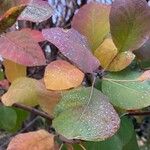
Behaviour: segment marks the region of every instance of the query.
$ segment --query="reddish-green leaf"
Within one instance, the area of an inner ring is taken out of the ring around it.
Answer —
[[[45,39],[54,44],[60,51],[60,52],[74,63],[82,70],[87,73],[91,73],[99,67],[99,62],[91,53],[86,40],[85,37],[80,34],[75,30],[74,29],[66,30],[59,28],[52,28],[50,29],[44,29],[43,32]]]
[[[36,66],[45,65],[46,63],[46,61],[43,53],[42,50],[36,41],[37,40],[34,40],[29,32],[25,32],[25,30],[20,30],[22,31],[17,31],[11,32],[1,35],[0,40],[0,55],[4,58],[11,60],[19,64],[27,66]]]
[[[108,5],[96,3],[92,3],[85,5],[81,8],[80,8],[78,12],[74,17],[72,23],[72,27],[78,31],[82,34],[87,37],[88,40],[93,51],[100,45],[105,37],[109,32],[109,18],[110,6]]]
[[[148,39],[150,31],[149,29],[150,25],[150,9],[146,1],[147,0],[115,0],[113,4],[112,5],[110,15],[110,27],[113,40],[115,44],[119,51],[121,51],[134,50],[138,48]]]

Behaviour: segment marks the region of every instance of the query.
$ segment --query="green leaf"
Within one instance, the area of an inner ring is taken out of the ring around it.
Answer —
[[[104,39],[109,32],[110,31],[109,18],[110,9],[110,5],[101,4],[97,3],[90,3],[86,5],[85,5],[81,8],[79,10],[77,14],[73,17],[72,26],[75,29],[85,36],[87,37],[88,41],[89,42],[92,49],[94,51],[97,49]]]
[[[0,106],[0,128],[5,130],[8,131],[12,131],[16,125],[17,119],[17,115],[14,109],[8,107],[2,106]]]
[[[17,115],[17,119],[15,127],[13,129],[14,132],[20,129],[21,129],[23,123],[27,118],[29,114],[28,112],[18,108],[13,108],[15,111]]]
[[[53,126],[59,134],[63,135],[64,136],[69,139],[78,139],[94,141],[95,140],[105,140],[105,139],[110,137],[115,134],[115,133],[119,127],[120,121],[118,115],[112,106],[108,101],[107,97],[104,95],[99,91],[95,89],[92,90],[89,86],[89,88],[80,88],[69,91],[64,94],[60,102],[56,107],[55,112],[54,110],[55,118],[53,121]]]
[[[110,27],[113,40],[115,44],[119,51],[123,52],[124,51],[130,50],[134,50],[138,48],[147,40],[148,40],[149,35],[150,17],[150,10],[148,5],[146,1],[144,0],[115,0],[113,4],[112,5],[110,15]]]
[[[4,78],[4,73],[1,69],[0,71],[0,80],[3,80]]]
[[[136,79],[142,74],[142,72],[134,71],[132,71],[128,69],[118,73],[108,73],[105,77],[102,82],[102,90],[104,94],[108,96],[111,103],[116,106],[120,108],[128,110],[139,109],[146,107],[150,105],[150,81],[141,82],[139,81],[133,81]],[[124,80],[122,81],[117,81],[119,80]]]
[[[119,130],[118,130],[117,134],[116,134],[112,137],[109,139],[105,141],[97,142],[86,142],[82,145],[87,149],[85,150],[138,150],[138,149],[135,133],[132,121],[128,117],[124,116],[125,117],[122,117],[121,121],[121,125]]]

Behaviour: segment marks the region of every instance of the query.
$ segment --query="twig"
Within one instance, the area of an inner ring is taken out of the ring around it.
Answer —
[[[126,113],[130,116],[143,116],[150,115],[150,111],[142,111],[140,112],[132,112]]]
[[[48,114],[38,110],[32,107],[27,106],[22,104],[14,103],[16,104],[13,104],[14,107],[23,109],[24,110],[28,111],[38,116],[40,116],[44,118],[49,120],[50,121],[54,120],[53,119],[53,116],[52,116]]]

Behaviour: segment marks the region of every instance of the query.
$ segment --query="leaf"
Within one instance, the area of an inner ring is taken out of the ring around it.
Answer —
[[[21,5],[19,6],[17,6],[10,9],[0,18],[0,34],[3,33],[3,32],[14,24],[21,13],[25,8],[25,6]]]
[[[48,133],[47,131],[43,130],[39,130],[37,131],[31,132],[19,134],[14,137],[9,144],[7,150],[15,150],[13,149],[18,150],[54,150],[54,135]]]
[[[106,96],[105,96],[99,91],[95,89],[87,88],[81,88],[73,90],[64,93],[60,102],[56,107],[55,112],[54,110],[55,117],[53,121],[53,126],[58,133],[62,135],[68,139],[77,139],[93,141],[96,140],[104,140],[112,136],[116,132],[119,127],[119,122],[120,124],[119,118],[116,112],[112,106],[108,101]]]
[[[13,129],[14,133],[15,132],[21,129],[24,121],[26,120],[29,115],[29,113],[28,112],[18,108],[14,108],[13,106],[13,111],[14,109],[17,115],[17,118],[15,127]]]
[[[4,78],[4,73],[2,69],[0,69],[0,80],[3,80]]]
[[[2,97],[2,103],[3,101],[4,105],[9,106],[13,105],[15,103],[20,103],[31,106],[34,106],[38,104],[38,99],[39,101],[41,97],[40,97],[42,94],[43,98],[46,93],[47,95],[47,92],[43,83],[37,80],[25,77],[20,77],[22,78],[19,78],[13,82],[12,83],[8,91]]]
[[[85,36],[87,37],[88,41],[89,42],[91,47],[94,52],[102,42],[107,34],[108,34],[110,29],[109,25],[109,21],[110,5],[101,4],[97,3],[90,3],[86,5],[85,5],[81,8],[79,10],[77,14],[75,14],[74,18],[73,16],[72,27],[75,29]]]
[[[36,30],[32,30],[29,28],[25,28],[20,31],[24,32],[25,34],[28,33],[35,41],[39,42],[43,42],[45,40],[43,36],[41,31]]]
[[[115,0],[113,4],[112,5],[110,13],[110,27],[113,41],[120,52],[128,51],[128,50],[132,51],[139,48],[139,47],[147,41],[149,36],[150,16],[150,12],[149,7],[146,1],[144,0]]]
[[[54,109],[59,102],[61,98],[61,96],[60,92],[56,91],[47,91],[47,95],[45,92],[45,94],[41,94],[40,99],[39,98],[38,103],[43,111],[51,115],[53,115],[53,113]]]
[[[46,68],[44,76],[44,81],[47,89],[52,90],[63,90],[72,88],[77,87],[82,83],[84,77],[84,73],[83,73],[77,68],[66,61],[62,60],[57,60],[52,62],[51,62]]]
[[[5,74],[8,80],[11,82],[20,77],[26,76],[26,67],[22,65],[15,63],[9,60],[5,60],[4,59],[3,64],[5,68]]]
[[[52,16],[53,11],[52,7],[48,4],[48,2],[41,0],[33,0],[29,3],[28,3],[27,7],[25,9],[19,17],[18,19],[20,20],[24,20],[34,22],[39,22],[37,23],[44,21],[48,19]]]
[[[0,106],[0,128],[5,130],[8,131],[12,131],[16,125],[17,119],[17,115],[14,109],[8,107],[2,106]]]
[[[149,102],[150,96],[150,81],[140,82],[136,80],[141,74],[141,73],[137,71],[125,70],[124,71],[117,73],[108,73],[105,77],[102,82],[102,90],[104,94],[108,96],[111,103],[116,106],[123,109],[129,110],[140,109],[146,107],[150,105],[150,100]]]
[[[120,71],[127,67],[130,63],[134,60],[135,56],[132,52],[128,51],[124,52],[120,52],[120,54],[117,49],[112,40],[113,39],[108,38],[106,39],[105,39],[103,43],[97,48],[94,54],[99,60],[101,62],[101,66],[107,70],[110,71]]]
[[[19,64],[26,66],[37,66],[44,65],[46,64],[46,60],[41,48],[40,47],[36,41],[30,36],[32,35],[28,33],[30,32],[26,32],[21,30],[22,31],[7,32],[9,33],[3,34],[0,38],[0,55],[4,58],[12,61]]]
[[[0,9],[1,7],[0,12],[0,18],[3,14],[4,16],[4,13],[10,9],[10,8],[21,5],[27,4],[29,0],[1,0],[0,3]]]
[[[137,80],[142,81],[150,80],[150,70],[148,70],[144,72],[141,76],[137,78]]]
[[[47,40],[53,44],[59,49],[62,54],[74,63],[83,71],[86,73],[91,73],[96,70],[99,66],[99,62],[91,53],[86,40],[85,37],[80,34],[75,30],[74,29],[66,30],[62,29],[57,27],[58,28],[45,29],[42,31],[45,38]]]
[[[150,60],[150,39],[148,39],[139,49],[134,52],[139,60],[148,60],[146,61]]]
[[[117,133],[117,134],[114,135],[114,136],[107,140],[99,142],[84,142],[83,146],[87,149],[85,150],[138,150],[138,149],[135,133],[132,121],[127,117],[124,116],[121,120],[121,124],[120,128]],[[132,145],[130,145],[131,146],[133,147],[129,147],[129,144],[131,143],[131,139],[132,140]]]

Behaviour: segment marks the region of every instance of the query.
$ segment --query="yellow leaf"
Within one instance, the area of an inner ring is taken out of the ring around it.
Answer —
[[[99,60],[101,64],[102,67],[109,71],[120,71],[127,67],[130,63],[134,60],[135,56],[131,51],[119,52],[118,51],[111,38],[106,38],[108,39],[105,39],[103,43],[98,47],[94,54]]]
[[[84,77],[84,73],[82,72],[77,68],[66,61],[62,60],[56,60],[49,64],[46,68],[44,76],[44,81],[47,89],[52,90],[62,90],[69,89],[74,87],[78,87],[82,82]]]
[[[37,105],[39,100],[41,100],[41,95],[43,96],[42,99],[46,93],[47,95],[47,91],[43,83],[37,80],[25,77],[21,77],[12,82],[12,83],[7,92],[2,96],[2,100],[3,104],[7,106],[11,106],[15,103],[19,103],[31,106],[35,106]]]
[[[26,76],[26,67],[22,65],[16,63],[9,60],[7,60],[5,59],[3,63],[3,64],[5,68],[5,74],[8,80],[11,82],[20,77]]]
[[[54,135],[48,133],[47,131],[43,130],[38,130],[40,131],[31,132],[20,134],[19,134],[12,139],[8,146],[7,150],[57,150],[53,147],[55,147],[54,139]]]

